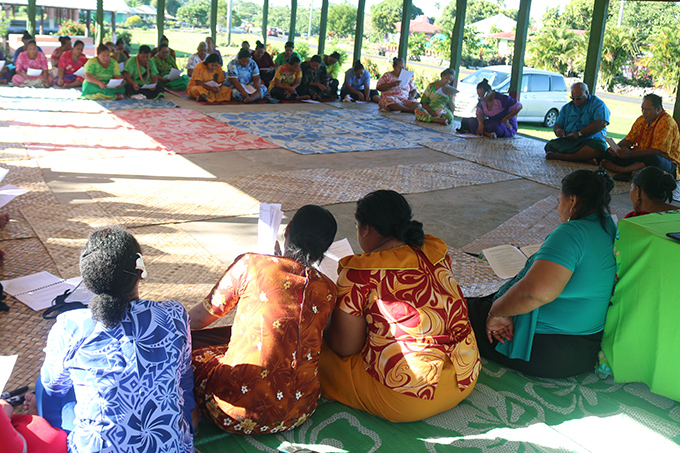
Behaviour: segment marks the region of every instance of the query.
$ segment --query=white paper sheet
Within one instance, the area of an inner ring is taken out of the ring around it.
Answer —
[[[544,243],[540,243],[538,244],[534,244],[521,247],[520,246],[520,251],[528,258],[538,251],[543,244]]]
[[[153,90],[156,88],[157,84],[155,83],[153,84],[146,84],[141,86],[140,89],[144,89]]]
[[[256,92],[257,91],[254,86],[250,84],[245,84],[247,85],[242,85],[246,92],[250,95]]]
[[[511,245],[507,244],[489,248],[483,250],[484,256],[498,277],[505,279],[511,278],[517,275],[522,269],[528,258],[518,249]]]
[[[65,291],[74,289],[75,285],[53,275],[48,272],[43,271],[38,273],[9,280],[1,281],[5,291],[35,311],[39,311],[51,306],[55,297],[64,293]]]
[[[16,362],[18,355],[12,355],[8,356],[0,356],[0,393],[5,391],[5,387],[10,377]]]
[[[80,68],[74,73],[75,76],[80,77],[85,77],[85,70],[84,66]]]
[[[0,181],[1,183],[9,172],[9,169],[1,168],[0,169]]]
[[[43,70],[39,69],[28,68],[27,71],[27,75],[31,77],[41,76],[43,72]]]
[[[205,82],[204,84],[209,87],[218,87],[220,86],[217,82],[213,81],[207,81],[209,82]]]
[[[167,78],[170,80],[174,80],[178,79],[181,75],[182,71],[178,69],[172,68]]]
[[[408,84],[408,83],[412,78],[414,74],[414,72],[408,71],[404,69],[402,69],[399,76],[398,80],[399,80],[401,86]]]
[[[125,66],[125,62],[120,62],[119,64],[119,68],[121,72],[124,71]]]
[[[306,100],[301,100],[301,102],[317,104],[321,102],[314,100],[308,99]]]
[[[108,88],[116,88],[120,86],[121,86],[124,81],[124,79],[112,79],[108,82],[107,87]]]
[[[347,256],[353,255],[354,253],[350,244],[347,238],[344,238],[333,243],[329,248],[324,255],[324,257],[319,266],[319,270],[333,281],[337,283],[338,275],[337,269],[339,260]]]
[[[279,227],[283,216],[283,212],[281,209],[281,204],[276,204],[260,203],[260,213],[258,223],[258,252],[265,254],[273,254],[275,249],[275,244],[277,239]]]
[[[604,137],[607,143],[612,150],[616,152],[620,150],[620,148],[618,144],[610,137]]]
[[[358,104],[367,104],[370,102],[364,101],[356,100],[358,101],[354,101]]]
[[[28,190],[17,187],[13,185],[7,185],[0,187],[0,208],[6,205],[16,197],[23,194],[28,192]]]
[[[4,60],[0,60],[0,71],[2,70],[5,65],[5,61]]]

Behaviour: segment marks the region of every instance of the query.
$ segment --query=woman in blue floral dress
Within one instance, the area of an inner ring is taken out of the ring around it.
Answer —
[[[42,413],[54,425],[51,415],[66,415],[61,408],[75,389],[75,407],[72,427],[66,417],[58,421],[59,427],[69,429],[68,452],[194,452],[190,414],[194,407],[191,343],[188,314],[178,301],[157,302],[139,299],[137,287],[146,274],[139,244],[131,234],[119,227],[98,229],[92,233],[81,254],[80,267],[84,283],[94,295],[88,309],[78,309],[61,314],[50,332],[45,350],[46,356],[36,394]]]

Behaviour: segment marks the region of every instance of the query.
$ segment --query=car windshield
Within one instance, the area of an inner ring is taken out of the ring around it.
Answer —
[[[497,72],[490,70],[478,70],[463,79],[461,83],[476,85],[484,79],[486,78],[491,85],[492,89],[496,89],[508,79],[510,78],[510,74]]]

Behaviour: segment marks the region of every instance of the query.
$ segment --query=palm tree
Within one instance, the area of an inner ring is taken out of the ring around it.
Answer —
[[[633,61],[639,55],[639,49],[637,45],[637,29],[628,27],[612,27],[606,29],[602,47],[602,55],[600,69],[600,73],[603,84],[609,89],[612,87],[615,77],[621,73],[621,67]]]
[[[566,75],[571,71],[575,71],[585,50],[585,39],[572,30],[549,28],[543,28],[540,33],[532,37],[527,47],[527,63],[536,68],[555,71]]]

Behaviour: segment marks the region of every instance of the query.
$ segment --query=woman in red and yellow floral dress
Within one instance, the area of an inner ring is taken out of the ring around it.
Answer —
[[[358,243],[366,253],[343,258],[340,262],[340,273],[338,281],[338,306],[325,333],[320,365],[322,395],[394,422],[406,422],[420,420],[452,408],[469,395],[475,385],[481,366],[476,341],[468,317],[467,306],[452,272],[446,244],[440,239],[424,234],[421,223],[411,219],[411,209],[404,197],[394,191],[380,190],[367,195],[357,203],[356,215]]]
[[[193,307],[190,311],[193,344],[193,362],[197,404],[203,414],[225,431],[244,434],[265,434],[290,430],[302,424],[315,410],[320,393],[318,364],[324,326],[335,305],[336,297],[335,283],[311,266],[320,260],[333,241],[337,228],[336,221],[330,212],[319,206],[308,205],[298,210],[285,232],[284,256],[245,254],[238,257],[204,302]],[[232,327],[201,330],[234,309],[238,310]]]

